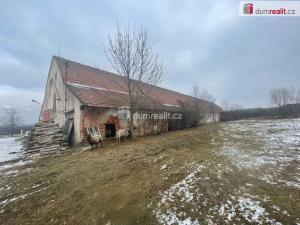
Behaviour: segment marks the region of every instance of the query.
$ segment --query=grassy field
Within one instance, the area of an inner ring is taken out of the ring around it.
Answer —
[[[87,151],[37,160],[30,164],[8,169],[0,175],[0,224],[14,225],[39,224],[102,224],[106,225],[121,224],[283,224],[300,224],[300,177],[299,173],[300,137],[300,120],[264,121],[246,121],[212,124],[193,129],[167,133],[159,136],[145,137],[119,144],[110,143],[95,151]]]

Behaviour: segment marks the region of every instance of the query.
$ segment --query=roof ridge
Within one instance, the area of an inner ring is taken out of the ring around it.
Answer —
[[[54,54],[53,58],[55,58],[59,60],[61,59],[62,60],[77,64],[78,64],[82,66],[91,68],[91,69],[100,71],[104,72],[105,75],[106,75],[105,73],[109,73],[111,75],[116,76],[120,78],[122,78],[122,76],[112,72],[98,68],[94,67],[90,65],[85,64],[72,60],[67,59],[59,56],[55,56]]]
[[[115,90],[104,88],[99,87],[95,86],[87,85],[77,84],[79,83],[66,82],[67,85],[77,87],[79,88],[92,89],[106,91],[111,92],[115,92],[125,94],[129,94],[128,92]]]
[[[53,54],[53,59],[55,59],[59,61],[65,61],[70,62],[76,65],[87,68],[92,69],[92,70],[101,72],[101,75],[108,76],[106,77],[113,76],[119,79],[123,79],[123,77],[122,76],[115,73],[98,68],[88,65],[77,62],[73,60],[67,59],[66,58],[54,55]],[[218,107],[219,107],[218,105],[212,102],[195,97],[194,97],[190,95],[178,92],[173,90],[158,86],[150,84],[144,83],[143,81],[143,84],[150,86],[157,89],[178,95],[180,95],[189,98],[195,99],[204,103],[206,103],[210,105],[214,105]],[[60,67],[60,65],[59,64],[60,69],[64,69]],[[178,100],[180,100],[179,98]]]

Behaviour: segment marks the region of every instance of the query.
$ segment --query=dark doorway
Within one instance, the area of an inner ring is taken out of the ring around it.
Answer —
[[[70,146],[74,146],[75,144],[74,126],[74,122],[73,119],[71,119],[67,121],[66,128],[67,128],[66,131],[67,139],[69,147]]]
[[[107,138],[111,137],[115,137],[116,133],[116,129],[115,124],[105,124],[105,137]]]

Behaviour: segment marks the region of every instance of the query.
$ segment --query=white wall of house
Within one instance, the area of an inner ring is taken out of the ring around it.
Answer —
[[[53,122],[58,124],[62,126],[65,126],[67,120],[66,116],[66,112],[68,112],[68,119],[73,118],[74,122],[74,133],[76,142],[80,140],[80,115],[81,111],[80,109],[81,103],[78,99],[66,86],[63,81],[62,75],[57,63],[54,59],[52,61],[49,72],[46,88],[44,100],[41,113],[47,111],[51,111],[52,118]],[[66,100],[67,95],[67,102]]]
[[[207,123],[219,122],[220,120],[220,113],[200,113],[200,118],[201,118],[199,122],[200,124]]]
[[[46,111],[52,111],[52,118],[54,122],[60,124],[60,125],[64,125],[65,121],[65,85],[64,85],[60,70],[55,60],[52,60],[48,76],[44,100],[42,107],[42,113]]]

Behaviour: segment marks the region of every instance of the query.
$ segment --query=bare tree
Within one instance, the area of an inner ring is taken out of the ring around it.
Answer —
[[[237,103],[230,103],[226,100],[222,100],[220,104],[220,105],[224,112],[225,111],[229,111],[240,110],[244,108],[243,106]]]
[[[17,111],[13,108],[9,108],[4,110],[5,115],[4,116],[2,122],[3,127],[8,131],[10,136],[13,136],[15,132],[16,127],[20,125],[22,122],[22,118],[19,116]]]
[[[203,113],[203,108],[201,109],[202,105],[203,107],[203,101],[202,103],[198,100],[204,100],[208,102],[206,103],[205,103],[209,109],[210,107],[213,112],[213,104],[210,103],[215,101],[214,97],[205,89],[206,88],[200,89],[197,83],[194,83],[193,88],[192,86],[191,96],[194,97],[193,100],[192,105],[193,103],[193,108],[192,112],[189,108],[188,110],[184,112],[185,116],[184,116],[187,120],[187,124],[189,124],[192,126],[197,126],[201,117],[201,110]]]
[[[194,96],[193,103],[193,104],[195,108],[195,110],[199,112],[200,110],[199,102],[198,99],[200,99],[200,89],[198,85],[198,84],[195,83],[192,88],[191,95],[193,98]]]
[[[289,92],[288,90],[289,95],[288,93],[289,97],[289,103],[287,104],[292,104],[296,103],[296,94],[297,94],[296,90],[292,85],[289,89],[288,87]]]
[[[199,85],[195,83],[193,86],[191,94],[193,97],[197,98],[210,102],[215,102],[215,99],[209,92],[206,88],[200,89]]]
[[[294,88],[287,88],[281,87],[283,88],[275,88],[271,89],[270,94],[270,100],[271,104],[272,104],[278,107],[281,107],[285,105],[294,103],[295,99],[295,92]]]
[[[207,101],[212,102],[214,103],[215,101],[215,99],[209,92],[206,88],[203,88],[200,93],[200,98]]]
[[[295,103],[298,103],[299,105],[300,101],[300,90],[299,88],[295,94]]]
[[[196,98],[200,98],[200,89],[197,83],[194,83],[193,88],[192,86],[191,96],[195,97]]]
[[[154,54],[151,41],[148,36],[148,30],[142,27],[137,30],[127,28],[127,30],[123,31],[117,26],[117,33],[113,36],[108,36],[108,43],[105,47],[105,53],[110,64],[113,70],[121,76],[123,77],[126,85],[126,91],[129,95],[130,119],[130,126],[131,134],[134,135],[133,128],[133,116],[139,109],[143,99],[150,97],[152,86],[160,83],[164,73],[163,62],[159,59],[158,55]]]
[[[300,103],[300,89],[298,89],[296,90],[293,86],[289,88],[290,104],[296,104]]]
[[[220,103],[220,105],[224,112],[225,111],[230,111],[230,103],[226,100],[222,100]]]
[[[192,88],[191,95],[193,97],[194,97],[192,101],[193,107],[192,113],[191,110],[186,111],[186,110],[183,111],[184,117],[184,126],[187,127],[190,125],[186,126],[186,124],[191,124],[193,126],[197,126],[200,119],[201,108],[199,100],[200,98],[200,89],[198,85],[198,84],[195,83]],[[191,121],[188,121],[189,120]]]
[[[240,110],[244,108],[243,106],[238,103],[235,103],[230,105],[230,109],[231,111],[236,110]]]

